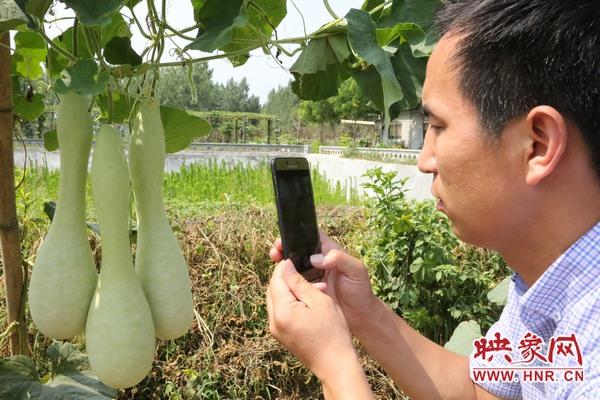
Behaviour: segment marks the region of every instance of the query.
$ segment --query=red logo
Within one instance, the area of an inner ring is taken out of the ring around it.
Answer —
[[[551,337],[546,347],[542,338],[531,332],[526,332],[519,341],[517,348],[513,351],[512,343],[499,332],[495,332],[491,340],[484,337],[474,340],[473,345],[475,350],[474,359],[480,359],[486,363],[490,363],[498,356],[497,361],[489,366],[474,367],[472,371],[475,382],[491,381],[514,382],[520,381],[539,382],[554,382],[558,381],[575,382],[584,380],[583,359],[580,346],[575,334]],[[513,354],[518,349],[519,356]]]

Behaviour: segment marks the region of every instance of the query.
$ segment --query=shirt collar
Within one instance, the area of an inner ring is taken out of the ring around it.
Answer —
[[[521,317],[526,321],[534,322],[540,319],[549,319],[556,324],[562,319],[562,313],[567,309],[569,305],[574,303],[591,290],[597,290],[600,283],[600,221],[582,236],[546,270],[529,289],[518,273],[514,273],[512,278],[515,285],[515,290],[522,308]]]

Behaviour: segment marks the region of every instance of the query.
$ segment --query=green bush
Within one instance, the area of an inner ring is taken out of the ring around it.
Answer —
[[[362,248],[361,252],[369,268],[377,295],[388,304],[412,326],[431,339],[441,344],[448,340],[456,326],[463,320],[476,320],[483,329],[487,329],[499,315],[500,308],[487,299],[487,294],[508,272],[505,262],[496,253],[478,249],[461,243],[452,232],[448,219],[436,210],[433,202],[409,200],[406,196],[406,180],[397,181],[395,172],[384,173],[380,168],[367,172],[370,182],[364,185],[373,192],[368,208],[369,245]]]

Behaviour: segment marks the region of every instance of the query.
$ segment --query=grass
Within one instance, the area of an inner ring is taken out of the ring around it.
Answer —
[[[224,163],[212,162],[206,165],[193,164],[182,167],[179,171],[165,174],[163,188],[164,203],[167,208],[178,214],[191,214],[198,208],[202,209],[214,204],[232,204],[230,203],[268,205],[275,204],[270,169],[267,163],[262,163],[255,167],[247,168],[239,164],[231,166]],[[26,179],[17,190],[18,214],[43,219],[43,205],[45,201],[56,200],[57,196],[59,175],[58,170],[51,170],[45,166],[33,167],[25,169]],[[311,173],[315,202],[317,206],[362,205],[363,200],[354,186],[331,183],[314,168]],[[88,178],[87,191],[87,215],[89,220],[93,219],[93,204],[91,198],[91,186]],[[22,180],[24,169],[16,169],[16,183]]]
[[[189,333],[176,340],[158,341],[154,365],[150,374],[136,387],[119,392],[118,399],[317,399],[322,397],[320,385],[313,375],[271,337],[268,332],[264,295],[273,266],[268,257],[268,251],[277,234],[276,217],[270,177],[265,166],[245,171],[238,167],[228,169],[213,165],[188,167],[179,174],[165,176],[165,199],[173,227],[189,266],[197,315]],[[31,262],[50,224],[42,209],[45,200],[56,199],[58,173],[42,168],[28,169],[25,181],[16,192],[21,226],[23,256]],[[328,187],[322,176],[312,173],[321,228],[349,249],[355,248],[360,241],[366,221],[363,208],[349,204],[343,188]],[[377,396],[386,399],[402,398],[390,379],[383,374],[378,365],[361,350],[361,357]],[[39,376],[48,374],[48,361],[45,352],[52,341],[40,334],[29,319],[28,330],[32,356],[38,366]],[[100,246],[96,235],[89,231],[90,244],[94,254],[98,255]],[[85,345],[84,337],[73,338],[73,343],[83,349]],[[8,355],[7,342],[0,345],[0,357]],[[3,296],[0,300],[0,326],[4,326],[3,313]],[[94,218],[88,195],[88,219]],[[23,173],[18,171],[17,182]]]
[[[267,163],[262,163],[253,168],[247,168],[239,164],[232,166],[222,163],[212,162],[206,165],[192,164],[183,168],[178,172],[170,173],[165,176],[164,194],[166,203],[176,208],[186,208],[208,202],[229,203],[252,203],[265,205],[274,203],[274,197],[270,169]],[[324,206],[341,204],[358,205],[362,203],[356,188],[338,184],[333,186],[318,170],[312,169],[312,181],[315,200],[315,204]]]

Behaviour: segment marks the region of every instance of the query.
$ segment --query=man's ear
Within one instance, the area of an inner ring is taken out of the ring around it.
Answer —
[[[568,130],[566,122],[563,116],[553,107],[543,105],[532,108],[527,116],[526,121],[529,138],[529,144],[527,150],[527,169],[526,182],[530,185],[536,185],[555,170],[561,160],[567,146]]]

